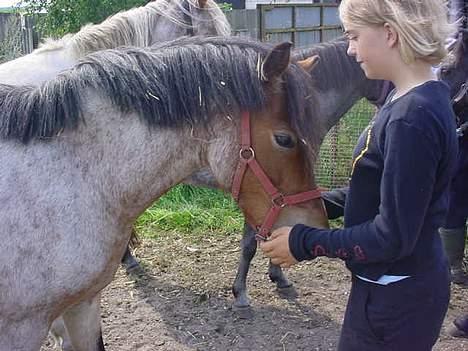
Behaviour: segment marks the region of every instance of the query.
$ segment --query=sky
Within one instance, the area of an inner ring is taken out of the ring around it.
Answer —
[[[9,7],[14,5],[20,0],[0,0],[0,7]]]

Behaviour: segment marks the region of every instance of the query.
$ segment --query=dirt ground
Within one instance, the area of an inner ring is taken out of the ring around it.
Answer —
[[[160,239],[143,241],[136,253],[144,268],[143,272],[129,276],[120,268],[113,283],[104,290],[102,303],[103,333],[107,350],[124,351],[136,350],[141,351],[233,350],[269,350],[276,351],[313,350],[322,351],[336,349],[341,322],[349,289],[349,274],[340,260],[320,259],[300,265],[286,272],[296,288],[298,297],[292,300],[282,299],[266,274],[268,261],[259,253],[255,258],[249,275],[248,284],[252,307],[252,317],[243,319],[232,307],[231,285],[235,275],[239,254],[239,236],[224,238],[202,236],[194,245],[193,240],[177,234],[168,234]],[[457,351],[468,350],[468,341],[447,337],[446,329],[456,315],[468,311],[468,290],[454,286],[452,290],[452,299],[440,338],[434,349],[440,351]],[[54,351],[48,341],[40,351]]]

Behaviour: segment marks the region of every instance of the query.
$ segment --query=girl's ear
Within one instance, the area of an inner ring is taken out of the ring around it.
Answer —
[[[386,39],[389,46],[389,47],[393,47],[398,44],[398,34],[394,28],[388,23],[384,23],[384,28],[386,35]]]

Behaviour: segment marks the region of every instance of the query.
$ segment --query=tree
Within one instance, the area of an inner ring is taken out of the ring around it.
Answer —
[[[26,13],[37,16],[37,28],[43,35],[56,37],[60,37],[67,33],[73,33],[78,31],[84,25],[90,23],[99,23],[109,16],[119,11],[126,10],[137,6],[141,6],[149,2],[148,0],[22,0],[21,5]]]

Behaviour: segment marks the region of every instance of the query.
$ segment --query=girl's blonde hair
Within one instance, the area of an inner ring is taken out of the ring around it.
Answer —
[[[342,0],[339,9],[340,18],[343,24],[355,26],[380,26],[387,23],[396,30],[399,36],[399,48],[403,61],[409,64],[418,59],[424,60],[436,65],[447,55],[446,42],[455,32],[457,26],[453,23],[449,23],[448,14],[448,8],[445,0]]]

